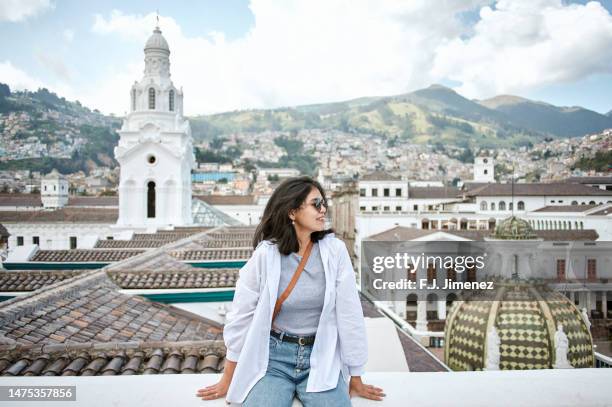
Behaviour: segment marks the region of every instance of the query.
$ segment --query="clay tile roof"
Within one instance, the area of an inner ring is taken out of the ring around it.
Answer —
[[[109,271],[109,275],[112,280],[123,289],[172,289],[205,288],[234,287],[238,278],[239,269],[205,269],[191,268],[191,270],[185,271],[177,271],[169,272],[163,269],[151,271]]]
[[[599,205],[589,204],[591,205],[560,205],[546,206],[536,210],[533,212],[584,212]]]
[[[564,182],[569,183],[592,184],[612,184],[612,176],[587,176],[583,177],[570,177],[564,180]]]
[[[460,194],[460,190],[455,187],[410,187],[408,192],[409,198],[414,199],[434,199],[457,198]]]
[[[580,184],[570,183],[520,183],[514,185],[514,196],[612,196],[612,191],[608,191]],[[491,183],[481,187],[467,191],[467,195],[472,196],[512,196],[512,184],[508,183],[503,184],[499,183]]]
[[[72,196],[74,197],[69,197],[68,206],[75,207],[97,207],[101,206],[112,207],[118,207],[119,200],[118,196]]]
[[[8,193],[2,193],[0,196],[0,207],[4,206],[29,207],[42,207],[42,202],[40,194],[30,194]]]
[[[35,347],[19,345],[0,346],[0,375],[6,376],[107,376],[153,374],[177,374],[222,373],[225,360],[225,348],[222,340],[202,340],[198,341],[186,341],[164,342],[155,341],[121,342],[111,342],[104,344],[67,344],[60,347],[52,346]]]
[[[21,211],[0,211],[0,222],[24,222],[35,223],[39,222],[43,223],[50,222],[92,223],[116,223],[118,216],[118,209],[94,208],[74,208],[66,207],[61,209],[51,210]]]
[[[219,339],[221,335],[221,325],[169,305],[153,302],[142,297],[123,294],[117,291],[117,287],[102,270],[94,273],[84,273],[74,278],[4,302],[0,306],[0,335],[23,344],[82,342],[97,342],[143,340],[186,340]]]
[[[72,250],[41,250],[37,251],[30,261],[35,262],[63,262],[67,263],[94,262],[113,262],[120,261],[133,256],[143,253],[143,250],[120,250],[86,249],[74,249]]]
[[[235,260],[248,260],[251,256],[253,249],[251,248],[236,248],[232,249],[217,249],[195,250],[179,250],[170,252],[169,254],[179,260],[184,261],[212,261]]]
[[[253,195],[229,195],[225,196],[221,195],[200,195],[198,196],[194,196],[194,198],[198,199],[208,204],[213,205],[255,205],[257,201],[257,197]]]
[[[250,239],[227,239],[223,240],[219,239],[204,241],[205,240],[198,241],[199,246],[203,248],[252,248],[252,238]]]
[[[365,240],[390,241],[408,241],[412,240],[436,233],[446,233],[457,236],[476,241],[482,241],[487,237],[492,237],[492,231],[486,230],[451,230],[429,229],[422,229],[407,227],[397,226],[386,231],[370,236]],[[597,240],[599,236],[595,230],[587,229],[582,230],[534,230],[537,237],[546,241],[590,241]]]
[[[367,174],[364,175],[358,180],[363,181],[401,181],[401,177],[397,176],[394,176],[386,172],[382,171],[374,171],[374,172]]]
[[[81,273],[77,270],[24,270],[12,271],[8,270],[0,273],[0,292],[7,292],[33,291],[38,289],[73,277]]]

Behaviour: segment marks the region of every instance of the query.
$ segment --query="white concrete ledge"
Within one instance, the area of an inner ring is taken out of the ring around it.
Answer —
[[[503,371],[494,372],[388,373],[369,373],[364,376],[364,382],[382,387],[387,395],[384,401],[380,402],[357,398],[352,398],[354,407],[387,406],[436,406],[487,406],[548,406],[552,407],[567,406],[608,406],[612,404],[612,369],[568,369],[561,370]],[[179,375],[98,376],[90,377],[0,377],[0,386],[55,385],[76,385],[77,401],[61,404],[75,407],[140,406],[148,407],[189,406],[211,407],[226,406],[224,400],[202,401],[195,396],[197,389],[212,384],[218,380],[219,375],[203,374]],[[23,405],[44,407],[60,404],[56,403],[28,401]],[[293,406],[301,405],[296,401]]]

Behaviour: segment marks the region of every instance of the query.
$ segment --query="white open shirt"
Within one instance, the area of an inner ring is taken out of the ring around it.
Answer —
[[[365,324],[353,269],[347,249],[343,242],[331,233],[318,241],[325,274],[326,287],[323,307],[310,359],[310,369],[306,392],[319,392],[335,388],[341,371],[347,384],[351,376],[362,376],[367,359],[367,342]],[[281,262],[281,256],[276,244],[264,239],[257,247],[248,261],[240,270],[231,311],[227,313],[223,334],[227,350],[225,359],[238,362],[226,398],[227,402],[242,403],[251,389],[266,373],[269,356],[269,339],[274,305],[277,299]]]

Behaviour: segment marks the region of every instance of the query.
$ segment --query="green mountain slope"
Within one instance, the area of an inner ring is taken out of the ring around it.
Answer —
[[[559,107],[541,102],[537,102],[517,97],[504,95],[479,102],[484,106],[505,114],[511,122],[519,126],[539,132],[568,137],[600,132],[605,129],[612,127],[612,115],[603,115],[593,111],[579,107]]]

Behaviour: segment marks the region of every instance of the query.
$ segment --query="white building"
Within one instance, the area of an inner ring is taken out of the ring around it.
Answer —
[[[51,173],[41,179],[41,199],[44,208],[60,208],[66,205],[68,202],[69,184],[66,178],[55,169],[53,169]]]
[[[164,227],[188,225],[192,223],[191,204],[192,195],[191,186],[191,171],[195,166],[190,124],[183,116],[183,92],[175,87],[170,78],[169,46],[157,27],[145,45],[145,68],[143,78],[132,86],[130,112],[126,117],[121,128],[119,144],[115,149],[115,156],[121,167],[119,190],[119,215],[117,227],[127,229],[153,229]]]
[[[490,157],[476,157],[474,165],[474,182],[495,182],[494,171],[494,160]]]

